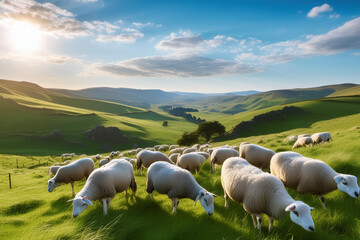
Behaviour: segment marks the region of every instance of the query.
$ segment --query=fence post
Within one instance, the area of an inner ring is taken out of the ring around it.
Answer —
[[[9,180],[10,190],[12,188],[11,183],[11,174],[9,172]]]

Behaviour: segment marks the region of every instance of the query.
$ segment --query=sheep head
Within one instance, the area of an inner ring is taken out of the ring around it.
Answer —
[[[296,201],[285,208],[285,211],[290,212],[290,217],[293,222],[299,225],[303,228],[308,231],[314,231],[315,229],[313,219],[312,219],[310,211],[314,209],[301,201]]]
[[[87,196],[82,197],[78,196],[80,197],[76,197],[73,199],[68,200],[68,202],[73,202],[73,218],[75,218],[90,205],[93,205],[91,201],[89,200]]]
[[[334,179],[337,185],[338,190],[342,191],[342,192],[346,193],[352,197],[355,198],[359,197],[359,187],[357,181],[357,177],[356,177],[352,175],[342,174],[340,174],[336,176],[335,175]]]
[[[52,178],[53,179],[48,180],[48,192],[52,192],[55,188],[61,185],[61,183],[57,182]]]
[[[214,210],[214,197],[216,197],[218,196],[214,194],[206,191],[204,190],[200,190],[198,196],[196,197],[195,204],[195,206],[197,202],[199,199],[202,206],[208,215],[210,216],[213,214]]]

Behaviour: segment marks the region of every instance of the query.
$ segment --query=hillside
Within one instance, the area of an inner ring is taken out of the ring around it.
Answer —
[[[360,95],[360,85],[359,85],[352,87],[337,91],[327,96],[329,97],[346,96],[351,96]]]
[[[123,133],[129,137],[128,141],[111,147],[115,149],[124,149],[131,148],[135,142],[141,146],[146,144],[165,143],[175,143],[177,138],[185,131],[196,129],[196,124],[190,123],[179,117],[174,117],[164,113],[159,113],[143,109],[106,101],[69,97],[31,83],[0,80],[0,114],[3,116],[0,121],[0,152],[5,153],[42,154],[69,152],[99,152],[104,146],[100,143],[91,142],[85,138],[85,131],[97,125],[112,126],[118,127]],[[64,136],[64,140],[51,142],[44,142],[40,137],[55,130],[60,130]],[[162,124],[164,120],[168,121],[168,127],[163,127]]]

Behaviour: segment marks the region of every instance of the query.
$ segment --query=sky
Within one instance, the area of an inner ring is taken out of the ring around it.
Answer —
[[[79,89],[94,87],[122,87],[144,89],[161,89],[167,91],[201,92],[210,93],[255,90],[261,91],[316,86],[343,83],[360,83],[360,1],[338,0],[332,1],[300,0],[243,0],[232,1],[222,0],[162,0],[57,0],[53,1],[15,0],[0,0],[0,79],[34,82],[44,87],[54,88]]]

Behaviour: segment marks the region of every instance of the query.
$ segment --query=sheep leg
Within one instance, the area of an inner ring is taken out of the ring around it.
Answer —
[[[176,209],[179,202],[177,198],[173,197],[174,198],[171,198],[173,205],[173,214],[176,214],[176,210],[178,209]]]
[[[108,198],[107,201],[107,207],[109,208],[110,207],[110,203],[112,199],[113,198]]]
[[[216,174],[214,173],[216,173],[216,168],[215,163],[211,163],[212,173]]]
[[[254,227],[256,228],[257,224],[256,217],[255,215],[251,215]]]
[[[260,233],[261,231],[261,226],[262,220],[262,216],[258,214],[255,214],[257,221],[257,227],[259,230]]]
[[[270,222],[269,225],[269,232],[272,230],[273,226],[273,224],[274,218],[270,216],[268,216]]]
[[[195,169],[195,172],[197,176],[198,174],[198,169]]]
[[[143,166],[141,166],[140,171],[141,177],[143,174]]]
[[[152,193],[150,193],[149,196],[152,201],[154,201]]]
[[[126,188],[125,192],[125,196],[127,203],[128,201],[128,193]]]
[[[228,200],[229,199],[228,195],[224,192],[225,206],[227,209],[229,207]]]
[[[107,199],[102,199],[103,207],[103,214],[106,215],[107,215]]]
[[[71,183],[72,189],[72,196],[75,196],[74,187],[74,182],[73,181],[69,182]]]
[[[324,209],[327,209],[325,204],[325,200],[323,196],[321,195],[318,196],[321,202]]]

